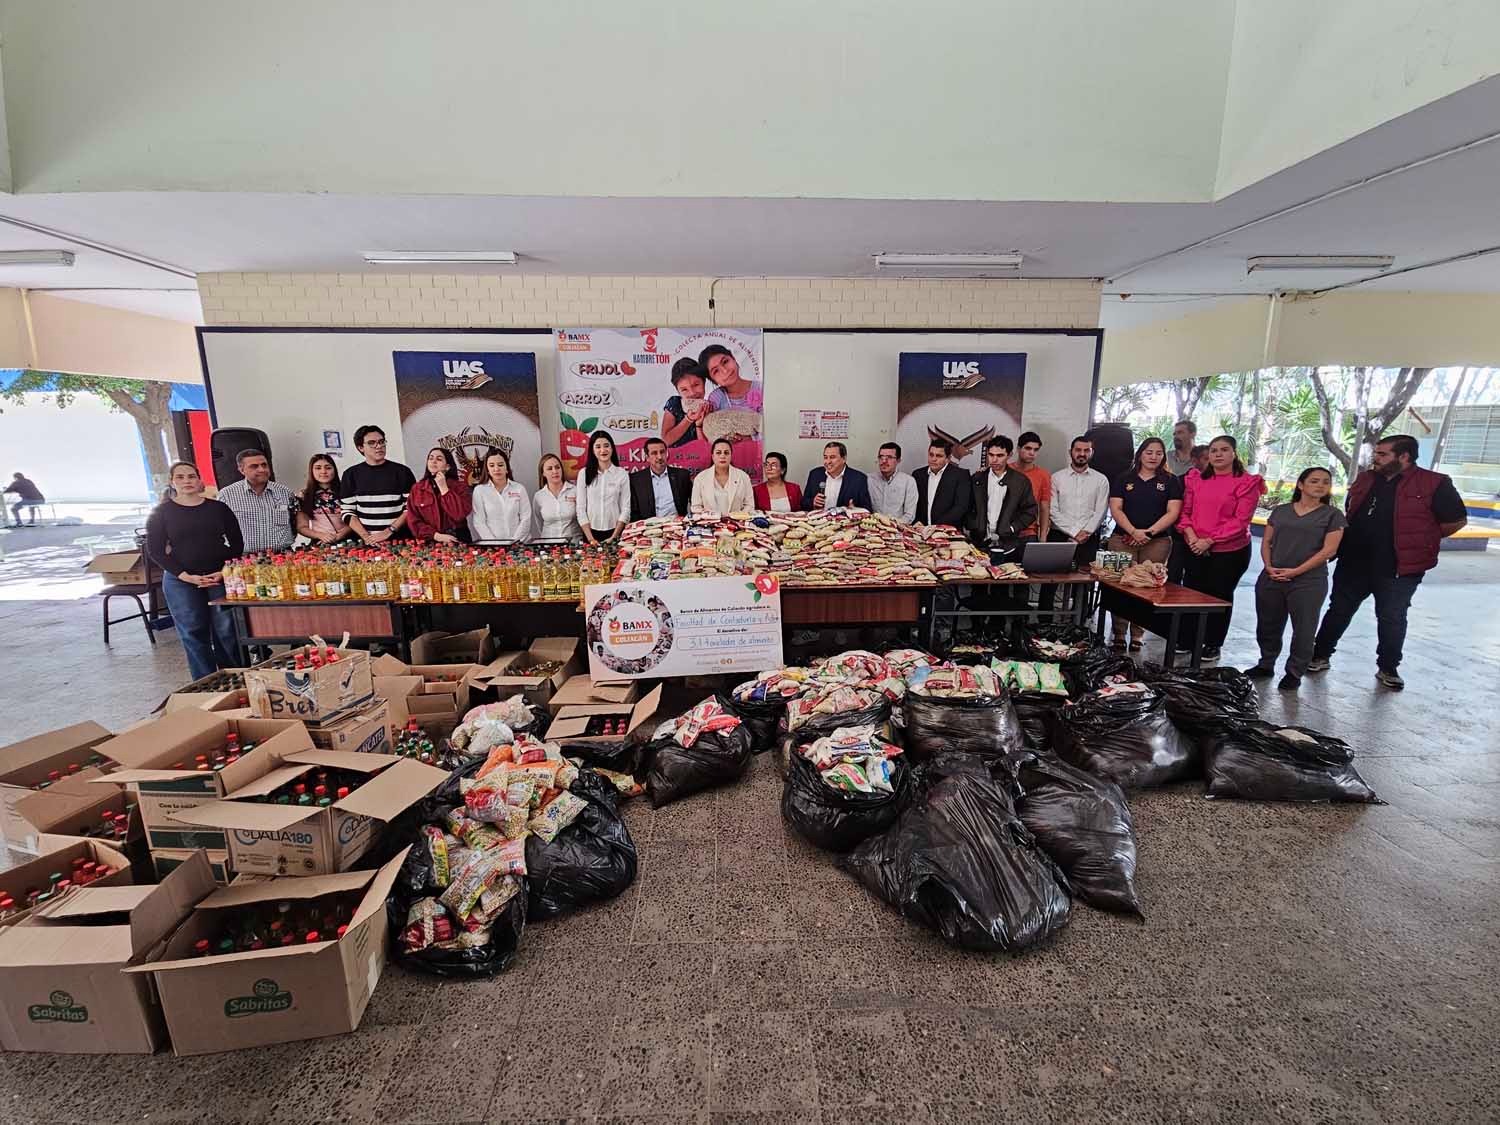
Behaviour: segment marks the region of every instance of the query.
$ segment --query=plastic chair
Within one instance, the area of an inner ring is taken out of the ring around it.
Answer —
[[[145,534],[143,528],[136,531],[137,548],[141,550],[145,581],[141,583],[123,583],[104,587],[99,593],[102,599],[103,641],[107,646],[110,641],[110,629],[112,625],[139,619],[143,620],[149,641],[153,646],[157,643],[153,623],[161,614],[161,573],[144,550]],[[110,600],[117,597],[129,597],[135,604],[137,612],[119,617],[110,617]]]

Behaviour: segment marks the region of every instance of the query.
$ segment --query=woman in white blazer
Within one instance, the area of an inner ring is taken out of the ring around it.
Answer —
[[[722,516],[735,512],[747,512],[753,510],[752,484],[747,473],[731,464],[734,445],[727,439],[719,438],[712,445],[712,466],[699,473],[694,480],[691,497],[691,507],[695,510],[710,510]]]
[[[618,465],[615,443],[608,431],[598,430],[591,435],[584,472],[580,477],[578,521],[586,542],[593,544],[608,542],[614,539],[630,520],[630,494],[628,473]]]
[[[472,509],[468,521],[473,542],[508,541],[525,541],[531,538],[532,520],[532,499],[523,487],[513,479],[508,455],[499,448],[491,447],[486,450],[483,462],[484,481],[471,490]]]
[[[556,454],[547,453],[539,461],[540,488],[534,493],[532,526],[533,538],[541,540],[577,540],[582,536],[578,518],[578,491],[575,483],[566,481],[563,463]]]

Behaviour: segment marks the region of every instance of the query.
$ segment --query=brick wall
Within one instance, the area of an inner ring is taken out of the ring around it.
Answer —
[[[1093,280],[725,279],[694,277],[642,277],[403,274],[305,274],[217,273],[197,277],[205,321],[211,325],[469,327],[670,326],[734,325],[771,328],[907,327],[912,328],[1092,328],[1098,325],[1100,287]],[[711,288],[716,309],[708,308]]]

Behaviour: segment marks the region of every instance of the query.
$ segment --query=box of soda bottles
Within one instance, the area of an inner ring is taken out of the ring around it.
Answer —
[[[370,654],[361,650],[329,645],[315,637],[312,643],[275,656],[244,671],[245,683],[251,709],[257,717],[269,719],[295,719],[311,724],[328,724],[365,707],[374,699]]]
[[[47,830],[32,823],[17,811],[18,802],[68,779],[78,780],[99,776],[114,764],[98,752],[97,747],[111,737],[111,732],[96,722],[86,721],[29,738],[0,748],[0,838],[13,849],[35,853],[38,833]]]
[[[75,1053],[153,1053],[166,1038],[166,1025],[158,999],[147,978],[123,972],[129,965],[150,956],[214,887],[206,859],[200,857],[172,873],[157,886],[115,886],[99,880],[55,890],[17,923],[0,929],[0,1045],[9,1050]]]
[[[43,836],[38,840],[45,853],[32,860],[0,871],[0,927],[20,921],[30,910],[77,885],[119,886],[133,883],[130,860],[120,848],[97,839]]]
[[[389,938],[385,902],[407,852],[403,851],[378,870],[310,877],[241,878],[198,901],[185,921],[155,957],[126,969],[127,974],[152,973],[176,1054],[192,1055],[349,1033],[357,1029],[386,962]]]

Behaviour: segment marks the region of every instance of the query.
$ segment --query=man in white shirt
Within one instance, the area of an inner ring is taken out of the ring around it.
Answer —
[[[1098,549],[1098,534],[1108,508],[1109,482],[1105,476],[1089,467],[1093,446],[1088,438],[1079,436],[1070,445],[1069,466],[1054,473],[1052,477],[1053,498],[1050,509],[1051,520],[1048,541],[1061,542],[1071,540],[1079,545],[1077,564],[1082,567],[1091,563]]]
[[[249,448],[237,453],[236,464],[243,478],[220,489],[217,498],[232,510],[240,526],[246,553],[255,553],[289,547],[296,535],[290,512],[297,498],[289,488],[271,479],[271,470],[268,458],[260,449]]]
[[[869,479],[869,489],[875,511],[885,514],[903,524],[911,525],[915,519],[918,501],[917,487],[913,477],[898,469],[902,454],[901,447],[893,441],[880,445],[877,456],[878,473]]]
[[[803,493],[802,506],[805,511],[829,509],[841,506],[873,510],[868,484],[868,479],[864,473],[847,465],[847,448],[843,442],[831,441],[824,446],[823,465],[810,473]]]

